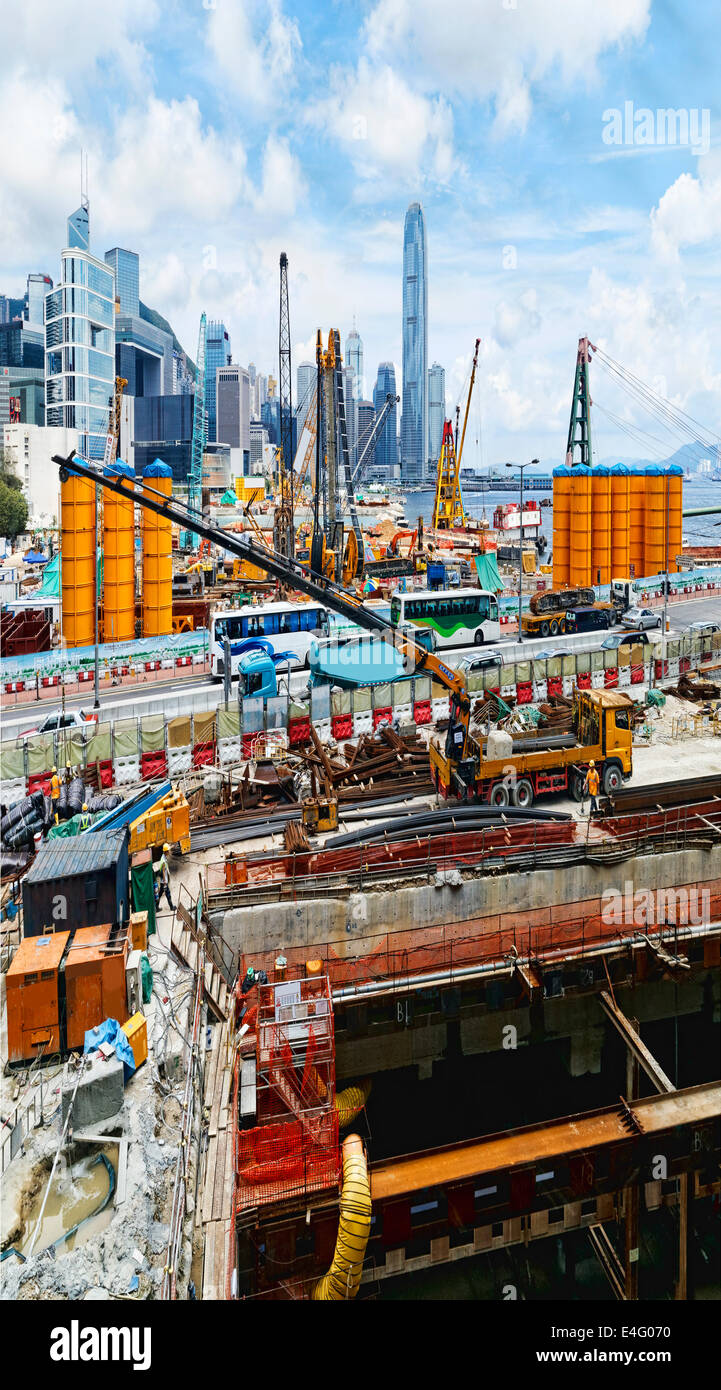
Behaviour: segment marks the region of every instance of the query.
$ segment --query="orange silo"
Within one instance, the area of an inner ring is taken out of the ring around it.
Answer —
[[[125,498],[107,488],[104,493],[103,522],[103,639],[107,643],[132,641],[135,635],[134,517],[135,508],[132,496]],[[119,459],[106,467],[105,472],[110,477],[131,480],[127,486],[132,491],[135,475],[127,463]]]
[[[676,572],[678,568],[676,557],[681,554],[683,542],[683,468],[677,464],[668,466],[667,475],[668,525],[666,569],[670,572]]]
[[[72,473],[66,481],[61,483],[61,563],[62,615],[61,624],[63,643],[70,648],[89,646],[95,641],[96,563],[95,509],[95,484]]]
[[[641,578],[644,574],[644,543],[645,489],[646,483],[645,468],[639,465],[629,468],[629,569],[633,571],[633,578]]]
[[[170,635],[172,631],[172,526],[170,520],[143,508],[143,637]],[[153,500],[158,500],[158,494],[172,498],[172,468],[157,459],[144,470],[145,494]]]
[[[592,583],[604,585],[611,581],[611,485],[609,469],[602,465],[597,465],[592,469],[591,480],[591,561]]]
[[[648,465],[645,472],[644,552],[644,575],[648,577],[660,574],[665,570],[666,522],[666,499],[667,477],[658,465]]]
[[[588,586],[592,583],[591,558],[591,468],[585,465],[571,466],[570,493],[570,555],[569,582],[571,587]]]
[[[562,465],[553,470],[553,509],[552,513],[553,535],[552,553],[553,571],[553,588],[563,588],[568,586],[570,569],[570,497],[572,468]]]
[[[628,467],[620,463],[610,468],[611,500],[611,561],[612,579],[628,579],[630,571],[630,480]]]

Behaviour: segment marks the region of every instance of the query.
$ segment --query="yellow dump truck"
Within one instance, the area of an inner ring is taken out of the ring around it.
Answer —
[[[564,736],[548,735],[546,748],[542,730],[534,737],[532,748],[522,748],[508,735],[492,730],[486,738],[475,738],[468,733],[461,759],[453,760],[433,740],[430,747],[431,772],[434,783],[442,796],[481,800],[502,808],[510,804],[522,808],[529,808],[537,797],[556,792],[569,792],[580,801],[590,761],[594,759],[604,793],[613,794],[632,773],[633,700],[622,691],[592,689],[575,692],[571,734]]]
[[[190,851],[190,838],[189,805],[184,795],[177,791],[172,791],[158,801],[144,814],[130,824],[129,850],[131,854],[144,849],[161,847],[166,842],[171,844],[178,843],[182,854]]]

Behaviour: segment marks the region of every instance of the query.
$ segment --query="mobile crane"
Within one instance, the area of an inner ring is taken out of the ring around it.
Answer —
[[[296,559],[256,546],[253,541],[223,530],[189,510],[182,504],[150,488],[145,478],[142,489],[136,491],[134,478],[106,476],[99,468],[71,454],[66,458],[54,454],[51,460],[59,466],[61,483],[73,474],[133,500],[140,505],[253,564],[266,573],[301,592],[368,631],[385,635],[418,672],[425,672],[449,693],[450,715],[443,749],[432,743],[429,751],[432,777],[441,795],[486,799],[499,806],[509,803],[496,787],[501,780],[508,780],[509,766],[520,759],[510,751],[498,763],[469,732],[471,700],[464,675],[446,665],[435,653],[425,649],[404,629],[397,628],[332,581],[317,582]],[[537,757],[527,754],[520,758],[524,775],[520,781],[525,799],[516,803],[529,806],[535,794],[563,790],[570,785],[576,796],[590,757],[594,758],[607,793],[617,789],[622,779],[631,775],[631,700],[621,692],[579,691],[575,745]]]

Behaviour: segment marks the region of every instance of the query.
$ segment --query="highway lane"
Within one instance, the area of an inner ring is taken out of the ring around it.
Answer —
[[[167,680],[106,688],[100,695],[101,710],[122,706],[122,714],[143,714],[156,701],[166,695],[174,698],[207,695],[209,707],[218,702],[222,692],[222,683],[213,682],[209,676],[201,678],[174,676]],[[491,645],[503,651],[506,662],[526,659],[540,651],[566,648],[570,650],[587,651],[597,649],[608,634],[600,632],[518,642],[514,633]],[[721,599],[717,595],[668,604],[668,611],[671,627],[669,637],[678,636],[694,621],[721,621]],[[20,706],[6,705],[2,708],[2,736],[8,740],[37,725],[50,712],[59,706],[47,698]],[[93,687],[88,683],[83,692],[65,701],[65,709],[90,711],[93,707]],[[449,665],[464,655],[479,655],[481,649],[472,646],[445,648]],[[308,673],[301,671],[290,678],[290,692],[294,695],[300,694],[307,684]],[[648,634],[655,643],[661,640],[657,629]]]

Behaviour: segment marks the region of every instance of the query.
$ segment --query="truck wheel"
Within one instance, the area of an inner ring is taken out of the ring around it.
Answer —
[[[612,795],[620,789],[622,785],[622,774],[617,765],[609,765],[604,769],[603,778],[604,793],[608,796]]]
[[[541,623],[540,631],[543,638],[550,636],[549,635],[549,622],[545,621]]]
[[[516,785],[513,795],[513,802],[514,806],[524,809],[532,806],[534,799],[534,793],[532,783],[527,779],[521,779]]]
[[[584,784],[585,780],[582,774],[578,772],[574,772],[571,777],[570,786],[571,794],[574,800],[581,802],[583,799]]]
[[[482,646],[484,643],[484,638],[482,629],[478,628],[474,635],[474,645],[478,646]]]
[[[509,795],[507,787],[502,783],[497,783],[492,787],[489,798],[490,804],[496,807],[503,808],[509,806]]]
[[[554,636],[558,634],[559,629],[559,625],[558,620],[554,619],[550,623],[550,635]]]

